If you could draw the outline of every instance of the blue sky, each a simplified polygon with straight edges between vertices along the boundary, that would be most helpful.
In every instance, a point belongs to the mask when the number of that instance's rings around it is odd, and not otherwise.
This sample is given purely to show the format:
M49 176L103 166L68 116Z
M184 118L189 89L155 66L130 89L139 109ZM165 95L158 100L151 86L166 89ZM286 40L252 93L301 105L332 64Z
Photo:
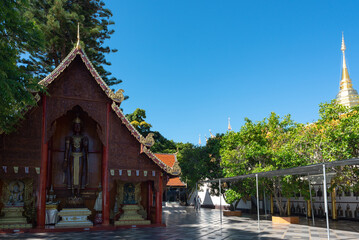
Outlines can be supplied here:
M358 20L359 1L250 1L172 0L113 0L104 2L113 14L115 32L106 44L119 50L106 56L113 65L107 68L118 78L124 81L114 89L122 88L130 98L121 104L125 113L131 113L137 108L146 109L147 121L153 125L153 130L159 131L167 138L175 141L198 143L198 135L201 134L203 144L205 135L209 137L209 128L214 133L224 133L227 129L227 120L230 116L233 130L238 131L243 124L245 116L255 121L261 120L273 111L280 115L291 114L295 121L303 123L315 121L318 117L318 103L329 101L335 97L338 91L341 71L341 33L344 32L347 49L346 56L350 75L355 89L359 90L359 35Z

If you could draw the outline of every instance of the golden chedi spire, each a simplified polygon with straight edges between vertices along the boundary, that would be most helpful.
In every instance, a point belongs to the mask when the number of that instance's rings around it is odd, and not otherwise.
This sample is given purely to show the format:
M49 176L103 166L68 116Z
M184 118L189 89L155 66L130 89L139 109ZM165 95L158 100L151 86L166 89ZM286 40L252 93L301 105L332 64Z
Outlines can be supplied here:
M201 145L201 135L199 133L199 142L198 143L200 147Z
M230 117L228 117L228 131L231 131L232 130L230 122Z
M348 71L346 64L345 52L346 48L344 40L344 36L342 33L342 41L341 48L343 60L342 61L343 65L342 66L342 75L340 83L340 90L338 94L337 95L336 99L338 103L345 106L352 107L359 104L359 96L356 90L353 88L351 79L350 79Z

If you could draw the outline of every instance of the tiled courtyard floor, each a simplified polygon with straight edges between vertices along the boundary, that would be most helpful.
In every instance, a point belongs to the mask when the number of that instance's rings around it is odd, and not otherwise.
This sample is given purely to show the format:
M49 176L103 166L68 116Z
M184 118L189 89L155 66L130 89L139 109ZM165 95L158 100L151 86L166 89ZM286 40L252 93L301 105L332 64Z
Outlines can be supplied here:
M254 216L249 215L241 217L223 217L222 225L220 219L219 210L201 209L200 213L195 213L193 208L173 207L164 207L163 221L168 227L146 228L120 229L113 231L77 232L55 233L40 233L0 234L0 239L67 239L71 240L82 239L130 239L143 240L154 239L158 240L167 239L175 240L186 239L224 239L228 240L235 239L239 239L243 240L250 239L310 239L314 240L321 239L327 239L324 219L317 219L315 227L309 226L305 218L301 219L301 224L297 225L285 225L279 224L273 225L269 220L261 219L261 231L258 233L257 222ZM359 222L343 221L331 222L331 239L359 239Z

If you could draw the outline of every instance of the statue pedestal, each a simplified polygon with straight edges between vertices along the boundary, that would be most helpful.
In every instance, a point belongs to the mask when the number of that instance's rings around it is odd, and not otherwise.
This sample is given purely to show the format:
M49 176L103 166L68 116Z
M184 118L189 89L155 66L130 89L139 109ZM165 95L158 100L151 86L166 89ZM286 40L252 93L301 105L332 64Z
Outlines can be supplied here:
M150 220L144 220L143 217L139 214L136 212L141 208L137 205L134 205L131 204L127 205L123 205L122 209L124 212L118 221L115 221L115 226L128 225L148 225L151 223Z
M28 224L26 219L23 215L24 210L22 206L6 206L2 209L2 213L4 213L4 217L0 217L0 229L8 229L27 228L31 228L33 224Z
M58 204L56 203L46 203L46 207L45 224L47 225L52 224L56 224L58 221L59 216L58 215L58 209L57 211Z
M91 215L91 211L89 209L85 208L64 208L57 214L62 217L62 220L58 222L58 223L54 226L59 228L68 227L92 227L93 223L86 218Z

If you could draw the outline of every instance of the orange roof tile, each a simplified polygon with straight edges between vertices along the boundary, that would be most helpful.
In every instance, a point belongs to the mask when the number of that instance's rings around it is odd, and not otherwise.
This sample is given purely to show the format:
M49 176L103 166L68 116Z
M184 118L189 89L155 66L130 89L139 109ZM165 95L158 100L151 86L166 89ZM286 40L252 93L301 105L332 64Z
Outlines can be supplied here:
M154 154L154 155L169 167L172 168L177 160L175 154L169 154L158 153Z
M174 177L176 178L170 178L167 184L168 187L184 187L187 185L185 184L181 181L179 177Z

